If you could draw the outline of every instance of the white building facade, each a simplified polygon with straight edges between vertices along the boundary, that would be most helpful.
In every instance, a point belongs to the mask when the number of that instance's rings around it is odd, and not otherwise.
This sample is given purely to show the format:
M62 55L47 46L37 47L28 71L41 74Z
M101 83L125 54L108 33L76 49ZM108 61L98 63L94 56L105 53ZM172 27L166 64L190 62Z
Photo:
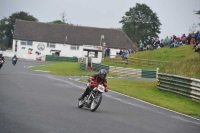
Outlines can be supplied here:
M100 63L104 57L104 51L105 47L109 48L110 50L109 54L111 58L115 57L117 49L130 49L134 46L132 42L122 30L114 29L100 28L92 27L76 26L65 24L61 24L45 23L29 21L19 20L15 20L15 26L13 40L13 47L12 51L16 54L21 58L33 59L34 60L42 56L44 61L46 55L52 55L66 57L71 57L84 58L92 57L92 62L96 63Z
M100 63L102 60L102 48L101 46L83 45L73 45L67 44L51 43L43 42L31 41L19 40L13 39L13 47L12 52L15 53L18 57L35 60L40 57L43 59L41 60L45 60L45 56L48 55L60 56L67 57L74 57L81 58L92 57L92 62L96 63Z

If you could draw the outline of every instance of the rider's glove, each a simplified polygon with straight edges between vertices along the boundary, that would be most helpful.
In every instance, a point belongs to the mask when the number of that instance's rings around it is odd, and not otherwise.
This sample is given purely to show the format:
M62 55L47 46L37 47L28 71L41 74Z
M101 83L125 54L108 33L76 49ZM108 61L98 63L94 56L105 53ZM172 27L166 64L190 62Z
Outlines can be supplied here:
M105 90L105 92L108 92L108 87L106 87Z

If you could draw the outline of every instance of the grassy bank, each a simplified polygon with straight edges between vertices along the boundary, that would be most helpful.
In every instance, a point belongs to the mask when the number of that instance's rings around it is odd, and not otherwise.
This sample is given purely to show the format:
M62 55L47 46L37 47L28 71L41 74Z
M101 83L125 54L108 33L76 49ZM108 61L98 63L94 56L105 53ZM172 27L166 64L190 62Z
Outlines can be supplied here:
M141 52L133 53L135 54L130 54L129 57L144 59L151 60L164 61L168 63L158 65L157 67L160 68L160 71L158 71L162 73L173 74L188 77L200 79L200 58L199 53L195 52L194 53L193 45L183 45L185 46L180 46L176 48L170 48L166 47L166 48L157 49L150 51L151 50ZM102 64L110 65L115 66L119 66L131 68L136 68L150 70L155 70L156 68L145 67L139 66L135 64L130 64L126 65L121 63L115 63L110 61L108 57L107 59L103 60ZM117 57L120 58L122 57Z

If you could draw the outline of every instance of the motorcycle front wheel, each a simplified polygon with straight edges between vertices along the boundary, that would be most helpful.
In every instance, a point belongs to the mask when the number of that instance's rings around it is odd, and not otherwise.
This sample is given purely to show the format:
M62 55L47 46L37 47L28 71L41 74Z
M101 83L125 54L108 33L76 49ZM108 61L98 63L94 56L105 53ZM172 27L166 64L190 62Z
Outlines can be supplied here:
M83 101L82 100L78 100L78 108L82 108L84 105L83 106Z
M99 93L92 101L90 108L90 111L93 112L98 108L102 100L102 94Z

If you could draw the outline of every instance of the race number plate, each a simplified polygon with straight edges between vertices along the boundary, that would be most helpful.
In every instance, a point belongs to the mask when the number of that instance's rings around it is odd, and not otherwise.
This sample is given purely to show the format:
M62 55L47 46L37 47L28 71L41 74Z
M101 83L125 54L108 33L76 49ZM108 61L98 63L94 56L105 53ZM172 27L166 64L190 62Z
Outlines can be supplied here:
M105 88L103 87L105 86L100 85L99 84L98 89L103 92Z

